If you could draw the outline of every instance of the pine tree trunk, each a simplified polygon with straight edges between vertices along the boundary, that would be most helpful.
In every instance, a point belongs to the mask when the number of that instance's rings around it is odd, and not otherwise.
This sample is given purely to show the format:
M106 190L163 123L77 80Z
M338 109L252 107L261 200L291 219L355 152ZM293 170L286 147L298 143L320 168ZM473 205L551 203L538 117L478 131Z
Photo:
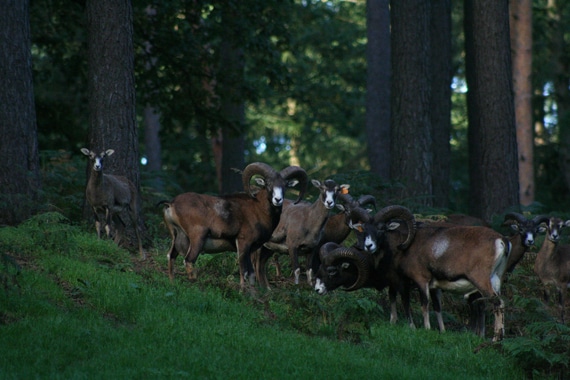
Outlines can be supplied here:
M433 142L432 148L433 154L433 172L432 181L434 206L446 209L449 205L450 173L451 158L450 147L451 121L451 100L452 60L451 37L451 0L433 0L431 4L431 24L430 28L431 44L431 104L430 108Z
M149 105L144 108L144 118L143 116L145 139L145 149L147 161L146 169L151 173L151 186L158 191L163 191L163 183L162 178L158 175L162 168L161 152L160 133L161 124L159 111L155 108Z
M468 87L467 99L469 124L468 131L471 214L490 222L494 215L502 213L508 209L519 206L518 165L513 94L508 5L508 1L484 0L465 0L465 19L466 75Z
M157 191L162 192L164 187L163 181L159 174L162 169L162 153L160 137L161 123L160 117L161 115L159 109L150 104L146 104L143 115L144 130L145 150L147 161L146 168L151 174L150 185ZM145 49L148 59L145 65L145 69L149 70L154 69L158 58L154 54L152 43L149 41L145 41ZM150 5L145 8L145 13L151 21L157 12L153 6ZM154 37L155 32L151 34L151 38Z
M243 95L244 70L245 64L243 50L237 45L234 33L239 33L239 27L232 28L234 22L233 18L240 16L226 12L225 22L227 26L228 36L222 43L218 75L220 86L221 103L220 110L223 121L221 129L221 141L222 145L220 176L219 181L221 194L243 191L243 186L241 178L233 169L244 170L244 156L245 144L244 140L245 114L244 93Z
M0 154L0 225L14 225L30 217L38 208L41 180L39 162L36 118L32 75L31 42L28 0L6 1L0 13L0 72L2 76L0 83L0 131L1 135Z
M522 205L529 205L534 202L535 192L534 165L534 155L533 151L534 143L533 131L532 88L532 0L510 0L510 15L514 96L518 153L520 201Z
M123 175L133 182L139 194L139 211L141 208L139 169L139 144L135 113L134 51L133 44L133 12L130 0L88 0L86 5L89 39L89 118L90 122L87 143L90 149L99 152L108 149L115 149L115 154L105 162L105 172L109 174ZM90 219L92 213L86 206L84 215ZM139 227L143 227L141 213L139 212Z
M391 73L390 62L390 19L389 0L367 0L367 36L368 40L366 49L367 65L366 122L366 132L368 144L368 155L371 171L386 180L390 180L390 77Z
M430 116L430 32L430 0L393 0L391 4L391 12L392 38L391 42L392 60L392 69L391 134L392 138L391 145L392 157L390 178L403 184L400 193L394 195L415 204L431 206L432 202L432 172L433 168L432 145L432 130Z
M557 124L559 131L559 153L560 157L557 161L560 166L559 168L566 191L570 188L570 89L567 87L570 79L570 62L567 57L568 44L566 42L566 30L565 19L560 15L567 12L567 2L550 0L548 2L547 11L548 21L551 28L550 42L552 51L554 55L552 60L554 69L553 77L556 106ZM562 190L561 194L565 194Z

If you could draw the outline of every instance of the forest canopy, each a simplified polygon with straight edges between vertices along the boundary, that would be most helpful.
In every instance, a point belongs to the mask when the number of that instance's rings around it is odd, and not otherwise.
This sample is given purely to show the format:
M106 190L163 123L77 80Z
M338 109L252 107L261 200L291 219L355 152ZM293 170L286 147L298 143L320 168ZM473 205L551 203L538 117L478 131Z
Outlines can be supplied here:
M281 167L294 163L302 165L312 176L320 178L369 170L365 125L366 63L366 1L197 1L175 0L152 3L133 0L136 92L142 180L151 178L144 129L144 108L150 105L160 117L161 175L166 181L166 193L183 191L216 192L218 188L212 141L221 122L218 111L219 99L214 90L221 45L230 27L243 50L245 123L235 126L235 133L245 136L245 162L262 161ZM87 94L87 36L84 1L36 0L31 2L32 61L40 152L63 151L75 153L86 143L88 125ZM559 165L567 148L568 71L563 71L569 60L567 41L569 12L564 2L533 1L533 105L535 144L536 200L548 210L567 204L568 177L566 167ZM463 4L452 1L452 65L451 154L449 208L466 212L469 183L467 172L467 116L463 34ZM230 23L222 15L229 8L240 17Z

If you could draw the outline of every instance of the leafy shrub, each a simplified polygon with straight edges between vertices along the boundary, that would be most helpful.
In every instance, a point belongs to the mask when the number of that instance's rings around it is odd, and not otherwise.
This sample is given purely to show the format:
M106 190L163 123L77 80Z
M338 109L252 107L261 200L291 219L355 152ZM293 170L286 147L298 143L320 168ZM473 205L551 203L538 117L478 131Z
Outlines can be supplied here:
M43 192L48 203L48 210L56 210L67 217L71 220L77 221L81 220L83 209L84 195L86 183L85 166L85 162L82 156L78 155L74 155L70 152L61 150L57 151L48 151L44 150L40 152L43 180Z
M533 298L514 297L514 305L521 310L528 322L522 329L523 335L504 340L501 346L508 355L514 357L529 377L544 374L553 375L558 374L562 375L570 370L570 327L556 322L554 318L549 314L540 300Z

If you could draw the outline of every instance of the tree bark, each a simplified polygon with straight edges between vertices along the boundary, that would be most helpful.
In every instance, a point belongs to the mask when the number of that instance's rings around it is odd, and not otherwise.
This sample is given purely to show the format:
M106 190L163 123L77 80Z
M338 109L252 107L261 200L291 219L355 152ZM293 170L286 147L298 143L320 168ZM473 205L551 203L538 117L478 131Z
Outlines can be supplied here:
M532 0L510 0L510 14L511 36L513 71L514 102L515 106L516 131L518 154L520 201L522 205L527 206L534 202L535 198L534 155L533 149L534 145L532 103L532 82L531 78L532 70Z
M390 60L390 19L389 0L367 0L367 45L366 49L367 67L366 119L366 132L368 144L368 155L371 172L386 180L390 180L390 77L391 73Z
M446 209L449 205L450 173L451 156L450 147L451 121L451 82L452 78L451 15L451 0L432 0L431 5L431 22L430 27L431 49L431 102L430 111L433 141L433 172L432 181L434 206Z
M0 225L14 225L32 216L38 209L40 200L41 182L39 162L36 118L32 74L31 38L28 0L11 0L5 2L0 17L0 71L2 78L0 82L0 131L2 138L0 146Z
M391 143L392 158L390 176L394 180L402 184L401 191L395 196L417 204L431 206L433 202L432 181L433 162L432 151L432 130L430 116L430 34L430 0L392 0L391 5L391 14L392 36L391 42L392 60Z
M164 190L163 181L159 174L162 168L162 153L160 137L161 124L160 117L160 112L158 108L150 104L146 104L144 108L143 115L144 130L145 150L147 161L146 168L150 173L151 176L150 183L153 188L160 192ZM151 41L146 41L144 45L148 59L144 67L150 71L156 64L157 58L153 53L153 47ZM152 5L146 7L145 12L150 21L153 19L157 11Z
M150 184L156 191L163 191L163 183L162 178L158 175L162 168L160 133L161 126L160 119L160 115L158 109L148 104L144 109L144 113L143 117L145 136L145 149L147 161L146 168L151 176Z
M89 114L88 148L98 152L108 149L115 149L115 154L106 162L105 173L123 175L133 182L139 194L139 210L141 209L140 193L138 135L135 110L134 56L133 39L133 12L130 0L88 0L86 4L89 50L88 54L89 68ZM143 228L142 213L139 212L139 226ZM86 217L90 215L90 210L86 209Z
M243 89L244 83L244 72L245 64L243 51L237 42L236 34L240 33L239 28L235 26L235 19L238 15L228 10L224 14L224 21L228 33L221 45L218 74L221 104L220 111L222 121L221 132L221 167L219 171L219 193L224 194L243 191L243 185L240 177L233 169L243 170L245 163L244 155L245 145L244 139L245 115L245 109Z
M484 0L465 0L464 21L466 56L466 76L468 87L467 99L469 124L468 131L471 213L491 223L493 215L502 213L510 208L519 208L518 165L512 79L508 1Z
M564 183L564 191L560 192L563 194L570 189L570 89L567 87L570 79L570 61L567 57L568 44L566 42L566 26L565 19L561 15L567 13L566 7L568 7L567 2L558 0L549 0L547 7L548 22L552 29L550 37L550 50L554 55L553 60L554 72L552 76L554 79L554 95L556 103L556 107L557 125L559 129L559 153L560 157L557 161L560 165L559 169Z

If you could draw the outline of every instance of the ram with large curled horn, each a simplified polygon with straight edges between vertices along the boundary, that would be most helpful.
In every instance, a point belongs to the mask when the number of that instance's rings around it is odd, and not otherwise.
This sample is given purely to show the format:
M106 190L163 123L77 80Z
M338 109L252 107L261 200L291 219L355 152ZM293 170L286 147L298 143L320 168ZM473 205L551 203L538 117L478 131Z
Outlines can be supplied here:
M319 253L320 249L325 243L332 242L340 244L347 238L351 231L351 216L358 212L366 217L367 210L365 207L376 207L376 201L373 195L362 195L355 200L347 191L347 185L340 185L339 192L336 196L336 207L341 211L326 218L324 226L319 233L320 239L312 249L307 258L307 278L310 284L314 286L314 277L318 270L320 265L320 260ZM273 263L275 266L276 277L281 277L282 273L281 266L278 259L279 255L273 255L273 252L267 248L263 248L257 252L257 256L256 269L260 284L269 288L269 282L267 278L266 266L269 258L273 256ZM287 214L287 208L293 204L293 201L285 200L283 207L283 213ZM314 233L316 227L314 226L307 226L308 232L304 235L305 239L312 232ZM315 245L314 241L311 245Z
M279 222L286 189L299 185L299 192L296 202L302 199L307 189L308 179L305 169L295 166L289 166L278 172L269 165L261 162L256 162L247 166L242 173L242 179L245 192L219 196L215 196L190 192L178 195L171 201L159 202L165 206L163 211L165 223L169 230L172 238L172 243L167 255L169 276L173 281L175 259L180 254L184 255L184 263L189 280L196 280L194 265L200 253L214 253L230 251L237 252L240 275L240 285L244 288L248 276L250 284L255 283L255 274L250 256L253 251L261 247L270 238L273 231ZM255 191L251 183L253 178L257 187Z
M401 294L406 314L410 324L413 325L409 304L409 292L403 290L407 280L402 278L397 271L394 259L394 252L389 249L389 243L386 239L398 240L395 244L402 249L406 249L414 239L415 233L415 220L413 215L407 208L395 205L386 207L380 210L372 217L363 215L359 218L360 222L352 223L352 227L355 231L357 239L355 247L333 250L325 245L321 251L321 265L318 272L315 290L321 295L340 287L352 290L356 290L360 288L373 288L381 291L388 287L391 306L390 321L394 324L397 320L396 297ZM393 235L386 234L387 231L396 231ZM368 257L367 261L362 259Z
M322 246L319 253L320 261L320 266L317 272L315 290L321 295L341 287L345 290L353 291L366 287L376 288L380 290L384 289L383 273L377 273L378 270L385 267L384 256L385 252L377 250L377 239L378 231L373 217L368 214L367 210L360 208L356 208L351 211L349 224L356 233L357 241L352 247L343 247L336 243L327 243ZM383 208L378 213L387 213L393 216L395 209L391 208Z

